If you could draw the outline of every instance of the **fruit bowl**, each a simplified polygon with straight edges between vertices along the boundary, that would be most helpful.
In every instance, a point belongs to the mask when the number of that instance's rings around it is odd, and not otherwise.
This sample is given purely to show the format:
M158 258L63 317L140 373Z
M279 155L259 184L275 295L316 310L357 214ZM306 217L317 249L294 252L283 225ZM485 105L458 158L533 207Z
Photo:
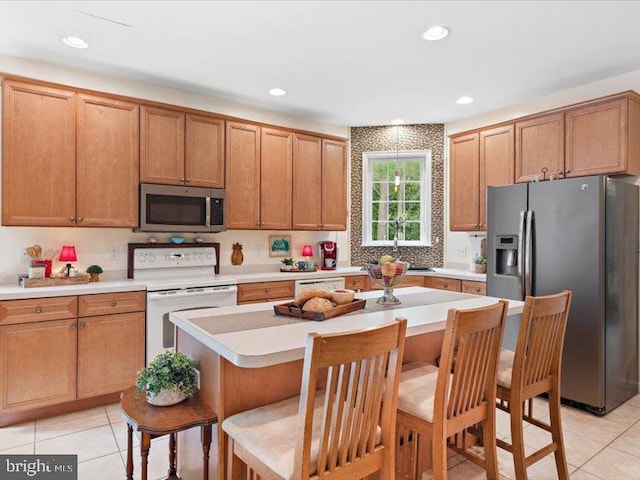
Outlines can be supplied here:
M368 263L364 265L371 279L383 287L384 293L382 297L378 298L377 303L383 305L396 305L401 303L399 299L393 295L393 287L399 284L404 277L406 272L409 267L409 263L400 261L394 261L381 264Z

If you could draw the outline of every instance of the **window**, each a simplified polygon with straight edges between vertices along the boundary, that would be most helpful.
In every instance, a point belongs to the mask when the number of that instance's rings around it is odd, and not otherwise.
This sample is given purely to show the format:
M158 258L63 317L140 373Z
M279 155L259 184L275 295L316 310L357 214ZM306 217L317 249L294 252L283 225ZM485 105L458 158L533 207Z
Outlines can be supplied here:
M363 246L384 246L393 245L396 232L399 246L431 246L430 216L431 208L431 151L404 151L402 152L364 152L363 157Z

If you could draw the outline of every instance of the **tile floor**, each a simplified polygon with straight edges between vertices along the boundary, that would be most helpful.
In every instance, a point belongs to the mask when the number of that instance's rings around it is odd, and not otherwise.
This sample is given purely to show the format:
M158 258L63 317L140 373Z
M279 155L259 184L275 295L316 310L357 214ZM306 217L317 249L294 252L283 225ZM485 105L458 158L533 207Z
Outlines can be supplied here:
M58 453L78 454L79 468L79 480L119 480L125 477L124 469L126 454L126 425L120 415L118 403L79 412L8 427L0 428L0 454ZM640 394L605 417L599 417L568 407L563 407L563 417L566 451L572 480L617 480L640 479ZM153 439L149 462L149 480L165 479L168 465L168 437ZM457 454L449 460L449 480L472 480L485 478L484 471ZM556 478L554 459L550 456L528 468L529 480L551 480ZM529 451L539 448L550 441L549 434L532 426L525 426L525 445ZM500 476L502 480L515 480L511 455L498 448ZM510 435L508 417L502 412L498 412L497 430L499 437L508 440ZM548 415L548 408L545 400L537 400L534 409L534 415L543 418ZM139 468L137 463L134 477L139 480ZM427 472L422 480L431 478ZM136 452L135 460L140 459Z

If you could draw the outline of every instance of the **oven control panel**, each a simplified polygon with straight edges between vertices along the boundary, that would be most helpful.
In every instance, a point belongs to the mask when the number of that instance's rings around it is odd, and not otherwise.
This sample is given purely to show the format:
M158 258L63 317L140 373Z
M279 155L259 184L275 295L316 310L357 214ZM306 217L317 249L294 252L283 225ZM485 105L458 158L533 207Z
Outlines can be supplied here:
M160 269L180 267L210 267L216 265L216 252L214 247L195 247L193 248L181 248L177 249L167 248L140 248L135 250L134 261L134 269L139 270Z

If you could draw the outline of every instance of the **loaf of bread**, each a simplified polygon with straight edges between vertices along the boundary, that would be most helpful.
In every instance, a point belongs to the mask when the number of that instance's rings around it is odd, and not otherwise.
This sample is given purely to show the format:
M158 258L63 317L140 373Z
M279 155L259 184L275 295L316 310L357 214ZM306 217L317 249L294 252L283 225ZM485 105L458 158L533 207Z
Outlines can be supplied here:
M334 305L332 301L325 298L318 297L314 297L307 301L303 306L303 311L320 312L324 312L334 307Z
M331 293L325 290L317 288L308 288L299 292L294 301L298 305L303 305L309 300L315 297L323 298L327 299L331 299Z

